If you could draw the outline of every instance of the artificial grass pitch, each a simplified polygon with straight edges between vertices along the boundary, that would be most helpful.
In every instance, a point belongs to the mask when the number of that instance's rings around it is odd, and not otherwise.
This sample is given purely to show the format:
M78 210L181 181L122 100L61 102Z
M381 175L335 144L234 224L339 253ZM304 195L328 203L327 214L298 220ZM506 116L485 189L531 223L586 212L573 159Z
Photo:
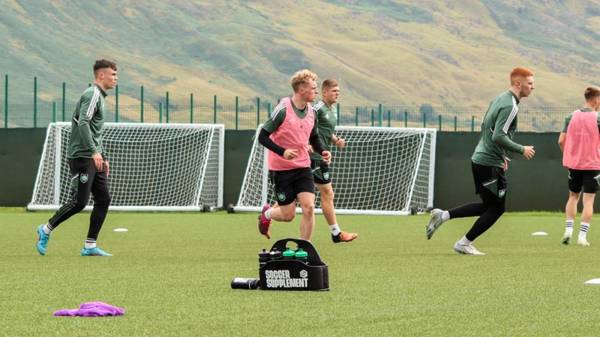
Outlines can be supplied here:
M110 212L99 239L99 246L116 256L107 258L78 256L87 232L88 213L78 215L63 224L52 234L46 257L39 256L34 247L36 225L46 221L50 213L28 213L15 209L1 209L0 214L0 336L559 336L593 336L600 330L597 314L600 286L584 285L584 281L600 277L600 230L592 226L588 238L592 247L564 246L560 243L564 223L562 213L508 213L476 242L476 247L489 255L480 257L457 255L451 248L469 227L473 219L454 220L443 225L429 242L423 232L428 216L339 216L343 230L359 232L359 239L349 244L333 244L322 216L318 215L313 242L329 269L330 292L303 292L234 290L229 287L233 277L258 277L258 253L261 248L270 248L273 241L259 235L256 228L256 214L124 213ZM111 318L52 318L54 310L74 307L88 301L103 301L126 309L126 316ZM291 224L273 223L273 238L297 237L299 217ZM531 236L535 231L546 231L548 236ZM114 228L127 228L129 232L113 232Z

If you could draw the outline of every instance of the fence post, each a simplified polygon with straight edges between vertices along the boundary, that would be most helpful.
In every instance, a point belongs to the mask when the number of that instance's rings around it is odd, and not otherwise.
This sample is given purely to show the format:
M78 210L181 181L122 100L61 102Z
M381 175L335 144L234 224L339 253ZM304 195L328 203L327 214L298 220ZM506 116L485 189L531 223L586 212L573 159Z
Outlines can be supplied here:
M340 125L341 115L341 110L340 103L337 103L336 105L337 111L337 115L336 117L337 121L337 125Z
M116 85L115 90L115 122L118 122L119 120L119 87L120 86Z
M475 116L472 116L471 123L471 132L474 132L475 128Z
M260 123L260 99L258 96L256 99L256 108L257 126L257 128Z
M166 122L168 125L169 121L169 93L167 90L166 94L165 111Z
M55 122L56 122L56 103L54 100L52 103L52 121Z
M440 115L438 115L438 130L441 131L442 129L442 116Z
M194 110L193 112L194 100L193 93L190 93L190 124L193 124L193 120Z
M34 77L34 95L33 100L34 98L33 115L33 127L36 128L37 126L37 77Z
M217 95L213 95L213 124L216 124L217 120Z
M65 115L66 105L66 83L64 82L62 82L62 121L65 121L66 117Z
M237 96L235 96L235 129L238 130L239 118L239 97Z
M4 92L4 127L7 128L8 128L8 74L5 75Z
M373 107L371 110L371 126L374 127L375 123L374 125L375 113Z
M162 123L162 102L159 102L159 123Z
M271 102L267 103L267 121L270 117L270 116L272 109L271 103L269 103Z
M388 110L388 114L387 118L388 116L387 121L388 121L387 124L388 127L391 127L391 110Z
M140 122L143 123L144 123L144 88L142 84L140 87Z
M357 106L355 109L355 126L358 126L359 124L359 109Z
M405 116L404 121L405 127L408 127L408 112L406 109L404 114Z
M454 119L454 130L456 133L457 129L457 117L455 114Z
M383 109L382 104L379 104L378 107L378 126L381 127L382 127L383 121L382 123L383 117Z

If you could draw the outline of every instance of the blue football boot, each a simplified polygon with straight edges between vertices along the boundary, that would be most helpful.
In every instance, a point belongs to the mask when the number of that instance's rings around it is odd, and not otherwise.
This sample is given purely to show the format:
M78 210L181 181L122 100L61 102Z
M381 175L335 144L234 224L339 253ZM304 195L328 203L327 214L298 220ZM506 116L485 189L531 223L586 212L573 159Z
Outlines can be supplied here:
M82 256L112 256L112 254L110 254L104 251L98 247L93 247L95 248L82 248L81 253Z
M44 225L42 224L37 227L38 240L36 244L36 247L39 254L43 256L46 252L47 246L50 236L51 235L47 234L43 231L43 227Z

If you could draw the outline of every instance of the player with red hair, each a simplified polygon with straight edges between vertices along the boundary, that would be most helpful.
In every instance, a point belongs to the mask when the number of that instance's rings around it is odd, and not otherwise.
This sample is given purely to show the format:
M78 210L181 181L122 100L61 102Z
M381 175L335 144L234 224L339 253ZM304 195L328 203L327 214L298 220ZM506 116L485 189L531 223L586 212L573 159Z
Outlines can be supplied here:
M517 153L522 155L528 160L534 157L535 152L533 146L524 146L513 141L512 139L517 126L518 105L521 99L529 96L534 89L533 72L526 68L519 67L513 69L510 75L510 83L511 87L493 100L484 116L481 128L481 137L471 158L471 164L476 192L482 201L464 205L448 210L434 209L431 213L431 217L426 229L427 238L430 239L443 222L453 218L479 216L471 228L454 246L454 250L460 254L475 255L486 255L473 247L472 242L494 224L505 211L505 202L507 187L505 172L508 168L509 153Z

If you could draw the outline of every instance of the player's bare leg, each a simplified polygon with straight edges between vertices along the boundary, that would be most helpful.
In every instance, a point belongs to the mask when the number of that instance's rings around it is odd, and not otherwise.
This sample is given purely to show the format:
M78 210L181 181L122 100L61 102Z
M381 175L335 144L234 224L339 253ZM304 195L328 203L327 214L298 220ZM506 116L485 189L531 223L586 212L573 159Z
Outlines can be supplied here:
M355 233L350 233L341 231L337 222L337 218L335 213L334 202L334 193L331 182L330 184L315 184L320 192L321 204L322 211L325 218L331 230L332 234L332 239L334 243L343 242L348 242L352 241L359 236Z
M595 193L583 193L583 208L581 221L581 225L577 244L584 246L590 246L589 242L587 240L587 232L589 231L590 223L592 218L594 201L595 197Z
M566 221L565 231L562 240L562 244L568 245L571 239L573 230L573 225L577 212L577 207L580 196L580 193L576 193L570 191L569 194L568 200L565 207Z
M302 218L300 224L300 238L309 241L311 240L314 227L315 218L314 215L314 208L315 194L308 192L302 192L297 195L297 199L302 209ZM285 206L280 206L281 209Z
M268 205L263 206L263 209L261 213L258 218L258 228L260 233L269 239L271 238L270 229L271 220L282 222L288 222L292 221L295 217L295 201L289 204L284 206L271 207Z

